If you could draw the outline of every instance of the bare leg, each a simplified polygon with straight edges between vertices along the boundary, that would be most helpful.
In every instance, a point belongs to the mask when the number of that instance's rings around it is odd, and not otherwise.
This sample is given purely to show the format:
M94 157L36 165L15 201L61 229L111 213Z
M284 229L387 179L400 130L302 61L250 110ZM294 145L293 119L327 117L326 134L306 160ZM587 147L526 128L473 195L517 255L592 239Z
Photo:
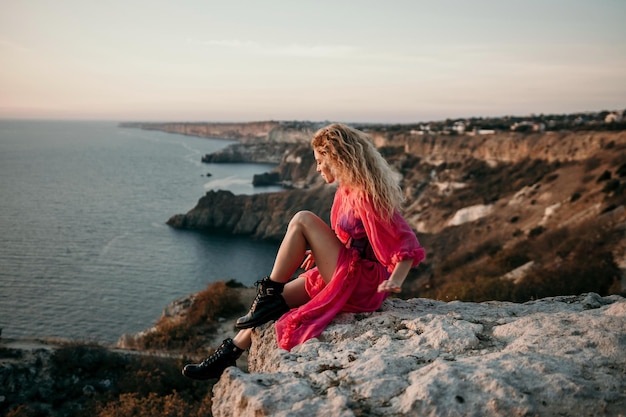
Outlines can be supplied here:
M239 348L243 350L249 349L251 345L251 341L252 329L246 329L242 330L241 329L233 339L234 344Z
M293 308L298 307L304 304L310 300L309 296L305 289L305 281L304 277L298 277L285 285L284 290L282 294L289 308Z
M307 249L310 248L319 272L325 281L329 282L334 273L339 255L341 244L333 232L319 217L308 211L301 211L294 216L290 222L284 239L280 247L269 279L281 287L278 293L265 292L260 288L249 314L238 320L237 325L242 321L243 325L238 326L241 330L231 339L226 339L213 355L198 364L188 364L183 369L183 374L190 378L203 380L220 377L223 372L227 367L236 365L236 359L240 357L243 351L250 348L252 331L257 324L266 322L268 318L289 308L297 307L309 301L309 297L305 289L305 278L299 278L287 283L293 274L301 264ZM257 303L263 303L265 299L270 301L265 303L266 311L254 318ZM283 288L281 283L286 283Z
M270 276L273 281L280 282L287 282L300 265L308 248L310 248L321 276L328 283L335 271L341 245L335 234L327 224L312 212L306 211L300 211L291 219L285 236L279 248L273 268Z
M286 284L302 263L306 250L310 249L319 273L326 282L330 281L334 273L341 248L341 243L330 228L318 216L308 211L300 211L291 219L284 238L279 248L271 274L258 282L257 295L252 304L248 313L237 320L236 325L237 329L246 329L256 327L267 322L278 318L288 311L290 307L301 305L309 300L302 281L288 286ZM287 287L287 295L282 295Z

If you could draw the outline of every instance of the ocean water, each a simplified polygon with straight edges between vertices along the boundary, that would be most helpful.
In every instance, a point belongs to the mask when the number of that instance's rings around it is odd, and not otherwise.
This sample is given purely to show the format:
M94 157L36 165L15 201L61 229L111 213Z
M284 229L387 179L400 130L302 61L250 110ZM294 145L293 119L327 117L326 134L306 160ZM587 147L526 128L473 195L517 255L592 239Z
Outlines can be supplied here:
M253 188L251 184L253 174L269 171L273 166L260 164L202 164L201 156L227 146L231 142L119 127L115 122L0 121L0 325L3 337L55 337L113 343L123 334L141 331L153 325L168 302L205 288L209 282L233 278L249 286L271 269L277 245L244 238L222 237L172 229L164 223L171 215L189 211L208 189L226 189L238 194L275 191L275 187Z

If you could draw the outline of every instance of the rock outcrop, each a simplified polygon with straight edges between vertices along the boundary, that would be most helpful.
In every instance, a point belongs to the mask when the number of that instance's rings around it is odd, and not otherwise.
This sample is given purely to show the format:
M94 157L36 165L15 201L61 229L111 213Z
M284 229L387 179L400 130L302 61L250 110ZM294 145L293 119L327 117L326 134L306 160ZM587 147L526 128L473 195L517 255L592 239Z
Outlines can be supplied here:
M150 122L145 123L139 122L130 122L120 123L120 127L129 128L138 128L146 130L155 130L184 135L213 138L245 142L262 140L266 140L272 130L280 126L281 122L271 121L263 121L261 122L233 123L210 123L200 122L196 123L190 122L166 122L162 123Z
M209 232L250 236L254 238L278 241L282 239L286 227L289 221L297 211L306 209L314 212L328 222L329 218L329 211L333 201L335 188L331 186L323 186L310 191L297 189L276 193L266 193L249 196L243 195L234 195L228 191L209 191L192 210L185 214L174 215L166 222L170 226L181 229L189 229Z
M204 122L128 122L120 123L120 127L127 128L138 128L146 130L155 130L191 136L230 140L235 140L242 143L277 142L286 143L308 142L316 130L324 124L317 122L293 121L260 121L258 122L230 123Z
M258 143L237 143L230 145L225 148L202 157L202 162L207 163L258 163L279 164L294 145L290 143L277 143L262 142Z
M624 415L626 406L626 300L618 296L601 297L593 292L579 296L561 296L519 304L503 302L468 303L458 302L440 302L427 299L387 299L380 312L365 314L343 314L337 317L318 338L310 340L288 352L277 348L272 323L255 330L248 360L249 373L230 367L214 387L212 411L215 417L228 416L347 416L615 416Z
M319 184L323 182L317 172L313 153L308 143L300 144L272 142L246 144L236 143L216 152L202 156L202 162L209 163L221 163L225 162L232 163L248 162L257 163L271 163L279 165L270 173L278 175L280 183L290 188L305 188L315 184Z

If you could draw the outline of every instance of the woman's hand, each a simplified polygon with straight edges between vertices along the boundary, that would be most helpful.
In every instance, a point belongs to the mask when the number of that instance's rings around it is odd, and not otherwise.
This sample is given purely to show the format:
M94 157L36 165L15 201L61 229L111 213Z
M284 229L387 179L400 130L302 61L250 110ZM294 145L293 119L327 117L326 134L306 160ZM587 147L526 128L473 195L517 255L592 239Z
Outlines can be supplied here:
M300 267L304 270L306 271L310 269L314 266L315 266L315 261L312 253L310 249L305 252L305 257Z
M378 287L378 292L392 292L397 293L401 292L401 287L411 267L412 263L412 259L408 259L397 263L394 269L389 278L381 283Z
M401 284L396 283L396 282L389 279L382 282L378 287L378 292L392 292L397 293L401 292Z

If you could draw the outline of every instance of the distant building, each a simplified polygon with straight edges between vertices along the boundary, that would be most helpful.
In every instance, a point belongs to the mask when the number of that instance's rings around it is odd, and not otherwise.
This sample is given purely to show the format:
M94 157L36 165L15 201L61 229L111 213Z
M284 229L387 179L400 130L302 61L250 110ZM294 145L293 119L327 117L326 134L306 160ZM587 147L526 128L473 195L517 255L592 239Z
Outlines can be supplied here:
M414 129L410 130L410 134L413 135L423 135L432 132L430 124L420 124L419 129L420 130Z
M521 122L516 122L510 126L510 131L526 132L530 131L537 132L541 132L545 131L545 123L540 123L529 121L523 121Z
M496 130L494 129L483 129L478 127L474 127L472 130L467 132L468 137L469 136L484 135L492 135L496 134Z
M622 120L623 116L621 112L620 113L616 112L611 112L613 113L609 113L605 118L604 122L608 124L610 123L614 123L619 122Z
M452 129L454 131L459 134L464 134L465 132L466 126L464 122L462 121L456 121L453 126Z

